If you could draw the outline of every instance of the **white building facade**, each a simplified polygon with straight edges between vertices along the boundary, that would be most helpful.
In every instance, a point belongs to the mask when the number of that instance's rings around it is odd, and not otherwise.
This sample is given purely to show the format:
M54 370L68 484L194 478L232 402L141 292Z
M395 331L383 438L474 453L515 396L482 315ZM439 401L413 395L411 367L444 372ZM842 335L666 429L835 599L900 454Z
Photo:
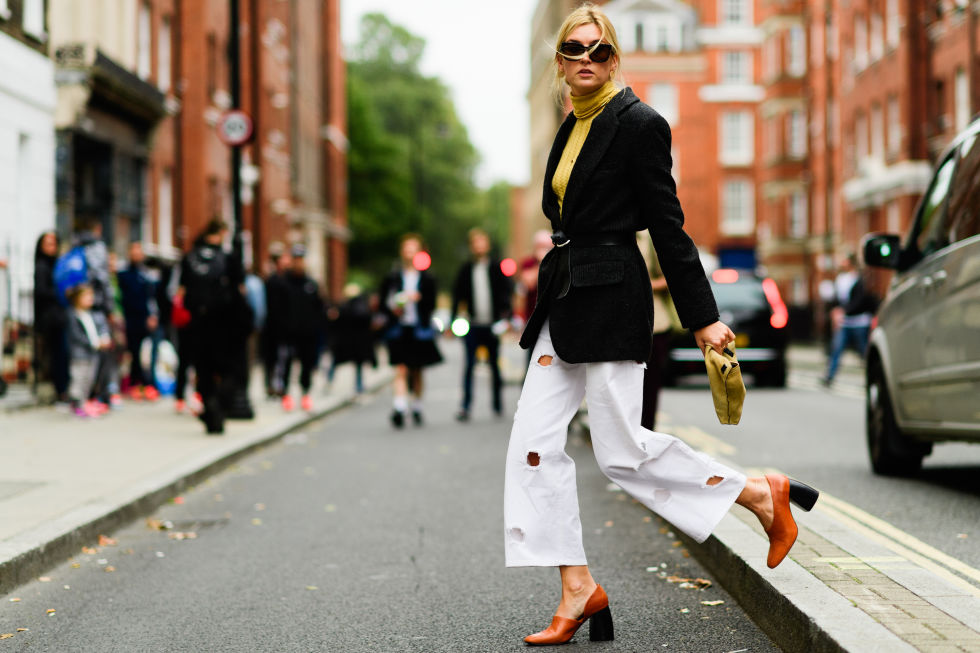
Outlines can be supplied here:
M36 242L40 234L55 227L55 141L54 118L56 99L53 64L46 52L45 0L24 0L16 4L0 0L0 82L0 259L7 265L0 273L0 317L24 323L32 323L33 260Z

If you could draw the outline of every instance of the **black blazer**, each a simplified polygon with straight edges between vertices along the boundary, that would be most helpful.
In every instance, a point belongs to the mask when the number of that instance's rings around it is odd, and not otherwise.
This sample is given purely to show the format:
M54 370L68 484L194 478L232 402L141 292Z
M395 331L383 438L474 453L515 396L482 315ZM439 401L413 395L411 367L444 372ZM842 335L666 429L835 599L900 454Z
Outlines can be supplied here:
M555 232L562 231L571 241L568 246L552 248L539 267L538 300L520 341L523 348L533 348L545 319L550 316L550 332L557 356L570 363L629 360L646 361L650 352L653 317L652 293L647 268L634 238L637 230L649 230L683 327L698 329L717 321L719 313L694 243L683 229L684 218L671 174L670 129L666 121L628 88L617 94L594 120L569 180L561 212L551 182L576 117L570 113L559 129L548 160L543 189L543 210ZM622 244L595 244L611 240Z
M425 328L430 326L436 304L437 292L437 285L434 277L425 271L420 271L418 290L420 294L420 298L416 306L418 317L418 326ZM389 297L403 290L402 271L398 267L385 276L379 289L380 308L387 318L388 327L399 323L399 317L394 314L388 304Z
M498 260L490 259L488 263L488 273L490 286L492 319L495 321L508 318L511 312L511 300L512 288L509 280L503 273ZM472 320L472 294L473 290L472 275L474 263L469 261L461 266L456 277L453 289L451 321L457 317L460 303L466 304L467 310Z

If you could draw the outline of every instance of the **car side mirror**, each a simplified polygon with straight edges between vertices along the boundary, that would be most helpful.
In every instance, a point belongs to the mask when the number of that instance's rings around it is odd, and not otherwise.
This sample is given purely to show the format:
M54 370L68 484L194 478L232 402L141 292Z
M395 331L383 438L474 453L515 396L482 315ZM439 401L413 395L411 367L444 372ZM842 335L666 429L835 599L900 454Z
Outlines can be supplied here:
M900 237L892 234L869 234L863 238L863 256L865 264L869 266L893 269L898 269L901 255Z

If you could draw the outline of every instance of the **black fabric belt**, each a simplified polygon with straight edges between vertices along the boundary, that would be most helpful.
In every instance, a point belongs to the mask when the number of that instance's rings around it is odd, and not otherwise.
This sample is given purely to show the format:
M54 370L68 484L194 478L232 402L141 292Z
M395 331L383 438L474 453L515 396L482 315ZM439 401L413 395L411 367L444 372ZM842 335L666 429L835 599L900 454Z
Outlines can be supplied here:
M578 247L611 246L635 244L636 239L635 233L629 232L604 232L576 234L569 236L560 230L552 234L551 239L554 245L559 248L571 245Z

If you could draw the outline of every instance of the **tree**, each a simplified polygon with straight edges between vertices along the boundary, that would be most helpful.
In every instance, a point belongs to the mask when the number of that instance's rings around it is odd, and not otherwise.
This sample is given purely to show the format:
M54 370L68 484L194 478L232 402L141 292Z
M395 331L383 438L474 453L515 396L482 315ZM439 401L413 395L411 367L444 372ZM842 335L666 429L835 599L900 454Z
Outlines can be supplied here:
M466 230L478 224L483 224L487 202L473 180L479 157L455 111L448 89L440 80L423 75L418 66L425 49L425 40L390 22L383 14L369 14L362 17L360 42L353 48L354 58L348 65L350 224L354 236L349 248L351 264L377 277L388 269L396 255L398 238L408 230L422 234L433 257L433 271L446 288L466 254Z

